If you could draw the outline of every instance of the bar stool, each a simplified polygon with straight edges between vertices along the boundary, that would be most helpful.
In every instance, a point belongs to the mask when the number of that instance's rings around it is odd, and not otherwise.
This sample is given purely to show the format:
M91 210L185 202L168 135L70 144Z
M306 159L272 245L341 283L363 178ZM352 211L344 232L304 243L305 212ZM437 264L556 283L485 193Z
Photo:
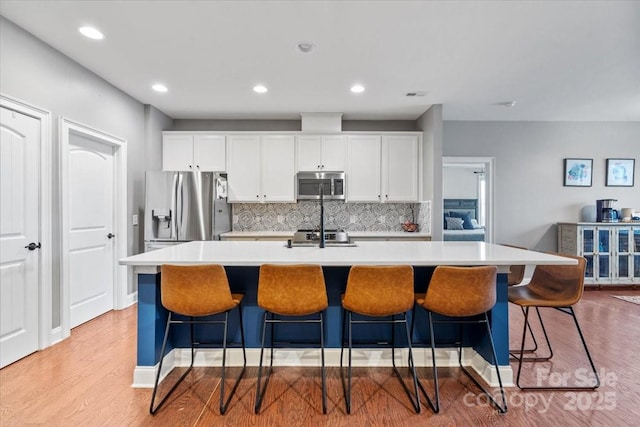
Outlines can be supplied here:
M263 399L273 367L273 354L274 350L273 327L275 323L318 323L320 328L321 367L322 375L322 398L323 414L327 413L326 380L324 345L324 327L323 312L328 308L328 300L322 267L318 265L273 265L265 264L260 267L258 287L257 303L264 311L260 359L256 389L255 414L259 413ZM270 325L271 349L269 370L263 388L261 388L263 357L267 323ZM291 319L291 317L308 316L318 314L319 319Z
M425 309L428 314L432 355L433 373L435 388L435 404L429 397L426 391L420 382L418 384L434 411L438 413L440 409L439 390L435 352L434 323L457 323L462 326L467 323L484 323L488 334L502 398L502 407L498 404L492 396L468 371L462 364L462 332L458 352L458 361L461 369L482 391L496 407L500 413L507 413L507 405L488 317L488 313L494 306L496 302L496 288L497 266L464 267L437 266L429 283L426 294L415 294L416 305ZM432 312L453 319L433 320ZM477 320L465 319L469 317L481 317Z
M520 285L523 281L526 268L526 265L511 265L510 268L507 279L507 283L509 287ZM523 350L526 353L532 353L536 352L538 348L538 344L535 336L531 327L530 323L527 322L526 325L533 342L533 348ZM510 348L509 353L511 359L517 359L515 352L519 350L511 349ZM513 245L505 244L501 244L504 246L515 248L517 249L528 250L527 248ZM520 307L524 317L525 312L523 307Z
M557 254L565 257L574 259L579 262L575 265L537 265L532 278L528 285L509 288L508 293L509 302L516 304L524 309L525 319L520 350L518 359L518 368L516 383L521 390L593 390L599 387L600 380L583 335L573 308L581 299L584 288L584 277L586 265L586 258ZM591 386L560 386L556 387L538 386L521 386L520 381L522 362L549 361L553 356L553 352L539 309L541 307L553 308L563 313L571 315L573 319L595 378L595 384ZM538 315L549 351L549 357L534 357L524 358L524 347L530 307L535 308Z
M352 266L349 273L345 293L342 300L343 312L343 336L341 352L341 374L347 414L351 413L352 353L352 324L392 324L392 358L393 370L411 401L416 413L420 413L420 403L412 350L406 313L412 308L414 283L413 268L409 266ZM395 357L395 326L399 323L404 323L409 353L409 368L413 378L414 390L413 396L405 384L396 366ZM344 379L343 354L345 345L344 330L348 325L348 382L346 386ZM353 313L374 319L353 320Z
M220 387L220 412L223 416L246 370L246 355L242 319L241 302L244 294L231 294L228 281L223 265L199 265L195 266L161 265L161 303L169 312L161 351L161 355L151 400L150 413L154 415L166 400L191 370L193 366L196 344L205 344L194 342L194 324L224 324L222 347L222 367ZM170 328L171 324L190 324L191 362L189 367L161 400L154 409L154 405ZM242 351L244 361L242 370L235 381L234 385L226 401L224 399L228 322L229 312L238 307ZM213 320L201 318L224 313L224 320ZM187 316L189 320L174 319L174 315Z

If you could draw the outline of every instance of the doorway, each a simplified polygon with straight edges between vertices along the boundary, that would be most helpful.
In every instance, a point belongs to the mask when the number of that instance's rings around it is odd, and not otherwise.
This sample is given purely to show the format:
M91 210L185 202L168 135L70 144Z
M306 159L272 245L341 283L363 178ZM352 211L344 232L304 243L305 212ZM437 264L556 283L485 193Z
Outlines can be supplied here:
M443 231L443 240L480 241L490 243L494 242L493 211L493 191L495 167L494 168L495 159L486 157L443 157L443 212L445 216L444 223L447 223L446 216L462 217L467 214L473 221L473 229L464 221L464 230Z
M61 157L62 264L62 319L63 335L68 336L72 328L115 308L121 308L127 292L127 269L118 265L117 259L127 256L126 203L126 141L114 136L62 118L60 123Z
M46 111L9 97L0 96L0 311L0 368L51 344L51 259L52 247L50 235L51 230L50 139L50 113Z

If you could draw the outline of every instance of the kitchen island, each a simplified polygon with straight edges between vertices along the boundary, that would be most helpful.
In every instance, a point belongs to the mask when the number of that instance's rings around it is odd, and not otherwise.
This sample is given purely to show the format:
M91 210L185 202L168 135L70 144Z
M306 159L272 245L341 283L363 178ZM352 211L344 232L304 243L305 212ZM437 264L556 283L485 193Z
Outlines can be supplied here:
M165 264L180 264L185 265L215 263L225 266L232 291L244 293L243 316L249 365L257 365L259 351L251 351L260 347L260 326L262 311L256 304L259 266L266 263L281 264L319 264L323 266L329 301L326 317L326 346L336 350L334 355L329 354L328 365L339 365L340 330L341 315L340 294L344 291L350 265L395 265L406 264L414 267L415 291L425 292L434 267L441 265L471 266L476 265L498 265L497 302L491 313L491 324L501 372L510 384L511 372L508 360L508 309L506 276L510 265L574 264L575 260L554 255L479 242L419 242L415 241L359 242L357 246L324 248L312 247L287 248L284 242L270 241L209 241L187 243L122 259L120 263L134 268L138 283L138 333L137 366L134 375L134 386L150 386L158 363L167 314L160 301L160 265ZM487 337L469 328L463 339L463 344L471 359L470 364L492 384L492 367L486 360L491 360ZM168 368L182 364L181 350L188 347L188 329L177 327L172 330L166 358ZM315 350L303 344L303 349L295 348L284 361L275 361L280 364L315 364ZM374 326L355 332L359 338L369 341L384 342L389 340L392 331ZM450 347L457 336L456 329L447 325L436 329L436 340ZM361 351L360 362L365 365L385 363L388 353ZM427 342L429 333L424 314L418 311L414 337ZM219 365L219 352L202 351L203 357L196 361L202 365ZM218 329L196 330L197 339L217 339L222 336ZM287 339L287 327L295 328L299 325L278 326L277 336L280 341ZM238 322L232 318L231 336L239 338ZM430 358L425 354L416 358L416 364L426 363ZM448 358L456 363L457 359L450 354ZM319 340L311 334L310 341ZM231 364L236 360L232 355Z

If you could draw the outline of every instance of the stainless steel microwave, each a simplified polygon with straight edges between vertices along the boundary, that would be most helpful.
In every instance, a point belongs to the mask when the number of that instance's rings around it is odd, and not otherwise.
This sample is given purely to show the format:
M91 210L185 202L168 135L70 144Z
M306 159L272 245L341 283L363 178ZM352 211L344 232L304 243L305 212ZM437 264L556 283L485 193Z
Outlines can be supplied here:
M345 200L345 172L299 172L297 175L297 200L320 200L320 189L322 186L324 200Z

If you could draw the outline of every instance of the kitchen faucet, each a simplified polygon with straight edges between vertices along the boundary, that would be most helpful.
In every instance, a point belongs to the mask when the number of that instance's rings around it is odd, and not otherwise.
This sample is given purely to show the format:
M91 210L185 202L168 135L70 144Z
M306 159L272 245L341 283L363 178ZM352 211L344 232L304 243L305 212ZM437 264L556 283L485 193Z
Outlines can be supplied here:
M324 212L323 199L324 195L323 186L321 183L319 187L320 205L320 237L319 248L324 248L325 246L325 237L324 216Z

